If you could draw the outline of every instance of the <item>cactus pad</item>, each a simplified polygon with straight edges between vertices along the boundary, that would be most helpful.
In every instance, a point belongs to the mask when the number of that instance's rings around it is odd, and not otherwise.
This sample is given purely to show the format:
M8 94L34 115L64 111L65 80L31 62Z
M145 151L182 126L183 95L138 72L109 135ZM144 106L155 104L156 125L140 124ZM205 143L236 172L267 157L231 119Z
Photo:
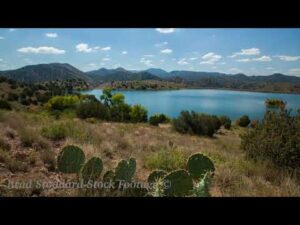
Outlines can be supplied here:
M100 177L101 173L103 169L103 164L101 159L97 157L93 157L85 163L81 171L81 176L84 181L95 180L99 177Z
M152 172L151 172L148 178L148 183L152 183L156 182L159 178L163 178L166 174L166 172L161 170L156 170Z
M190 193L193 189L193 181L187 171L183 170L178 170L168 174L164 179L164 184L169 186L164 188L164 193L166 196L179 197L186 196L190 194Z
M103 180L104 182L108 182L112 180L114 180L115 174L112 170L110 170L106 172L103 176Z
M57 160L58 169L60 172L67 173L76 173L80 172L80 170L85 160L85 156L83 150L78 147L70 145L65 147L64 147L59 154Z
M194 189L194 190L196 197L210 197L209 189L211 184L211 175L207 173L206 173L202 179L201 179L199 183L197 183Z
M132 179L136 170L136 162L134 158L130 158L130 159L126 161L127 160L121 160L118 164L117 168L115 170L115 179L118 180L122 180L127 182L131 182Z
M190 174L193 179L202 179L207 172L212 172L215 170L213 162L207 157L202 154L194 154L188 159L187 168Z

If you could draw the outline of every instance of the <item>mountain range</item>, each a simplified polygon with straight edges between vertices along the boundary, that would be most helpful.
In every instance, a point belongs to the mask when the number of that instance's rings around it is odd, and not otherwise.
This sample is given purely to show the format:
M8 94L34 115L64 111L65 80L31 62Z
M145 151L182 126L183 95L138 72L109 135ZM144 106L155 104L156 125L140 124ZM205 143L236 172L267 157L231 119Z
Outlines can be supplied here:
M183 83L193 88L222 88L246 90L256 90L279 91L283 88L279 87L284 85L284 92L300 92L300 77L290 76L278 73L267 76L247 76L244 74L229 74L214 72L180 71L174 71L168 72L158 68L152 68L141 71L131 71L120 67L115 69L111 69L101 68L97 70L86 72L81 71L69 64L63 63L52 63L48 64L29 65L15 70L0 71L0 76L4 76L11 79L26 83L32 83L49 81L54 80L59 80L80 79L86 81L92 86L96 86L102 83L116 81L151 80L166 81L178 83Z
M0 71L0 76L4 76L10 79L12 79L20 82L29 83L45 82L46 81L61 80L80 79L89 82L89 83L94 81L85 73L74 67L69 64L63 63L53 63L49 64L30 65L14 70Z

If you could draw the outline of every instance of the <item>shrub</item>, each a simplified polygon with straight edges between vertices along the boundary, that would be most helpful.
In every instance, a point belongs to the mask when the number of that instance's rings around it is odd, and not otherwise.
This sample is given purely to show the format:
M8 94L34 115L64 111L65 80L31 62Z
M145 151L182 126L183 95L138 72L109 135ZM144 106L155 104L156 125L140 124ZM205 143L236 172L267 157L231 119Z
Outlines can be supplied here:
M14 173L15 172L21 171L22 172L27 172L28 170L28 165L25 163L18 160L13 157L7 152L0 149L0 162L5 164L6 166L10 171Z
M37 92L39 93L36 93L36 97L38 102L44 103L48 102L51 98L51 94L49 92L41 93Z
M18 94L14 93L8 93L8 95L7 100L10 101L17 101L19 97Z
M217 116L209 115L205 114L195 113L193 110L191 113L188 111L182 111L178 118L174 119L173 122L173 126L175 130L181 133L186 133L200 135L206 135L211 137L221 126L221 124Z
M25 98L21 98L20 101L21 104L27 106L31 104L31 103L30 99Z
M5 77L0 76L0 83L8 81L7 80L7 78Z
M76 110L76 113L79 118L84 119L88 118L92 118L92 117L105 120L108 119L109 115L109 112L107 108L100 102L83 102L85 103L81 103Z
M220 116L219 119L222 126L224 126L225 129L230 129L231 127L231 121L229 117L227 116Z
M64 110L70 108L75 108L76 105L80 102L80 98L76 95L70 95L66 96L57 96L53 97L47 102L46 107L47 109L52 110Z
M166 123L170 122L170 117L169 119L166 115L162 114L156 114L152 116L149 119L149 123L152 125L156 126L161 123Z
M139 105L136 105L132 106L130 114L130 117L131 121L136 123L141 122L147 122L147 110L142 106L138 104Z
M53 151L49 149L45 150L40 152L40 157L43 162L44 163L46 168L50 171L54 171L56 167L56 162L55 155L54 151Z
M295 116L291 116L289 112L283 108L279 111L281 112L271 111L268 110L265 114L264 119L253 128L248 130L245 134L241 135L241 147L246 153L247 157L257 160L264 160L273 162L276 166L285 168L290 169L300 169L300 120Z
M13 139L15 138L17 134L15 130L9 127L8 126L5 130L5 133L8 138Z
M285 107L286 103L279 99L267 99L265 102L266 107L269 108L276 108Z
M111 99L112 103L112 105L120 104L124 104L125 100L125 98L123 94L121 93L117 93L113 95Z
M54 124L53 124L48 127L44 127L42 130L42 135L47 138L53 140L60 140L65 138L67 133L67 128L66 130L65 124L61 123L56 123Z
M0 149L2 149L8 151L11 149L11 145L4 139L0 137Z
M248 116L247 115L243 115L243 116L239 118L236 122L237 125L243 127L247 127L251 121L250 120Z
M19 132L20 139L23 147L32 147L34 142L37 140L37 136L34 130L30 129L28 129L22 128Z
M186 164L187 157L184 153L184 152L178 149L174 149L166 150L168 149L163 149L157 153L153 153L146 157L145 162L145 167L148 169L153 170L158 169L168 171L170 171L178 169L183 169L185 166L185 162Z
M231 123L227 122L224 124L224 128L228 130L231 128Z
M0 109L10 110L13 108L11 106L7 101L3 100L0 99Z
M131 106L127 104L123 103L122 104L118 104L114 105L110 108L110 118L112 121L121 122L129 122L131 118L130 114L131 112Z

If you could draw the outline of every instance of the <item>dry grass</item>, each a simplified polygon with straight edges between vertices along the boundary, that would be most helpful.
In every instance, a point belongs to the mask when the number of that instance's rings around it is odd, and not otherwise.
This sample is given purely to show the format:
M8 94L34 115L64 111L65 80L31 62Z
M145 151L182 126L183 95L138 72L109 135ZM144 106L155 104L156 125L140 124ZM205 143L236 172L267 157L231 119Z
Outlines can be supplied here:
M212 196L300 196L300 185L298 179L289 173L275 168L268 162L255 162L245 159L244 155L240 148L240 135L245 129L233 126L231 130L222 130L213 138L184 135L177 133L169 126L154 126L143 124L110 123L98 121L89 122L67 117L57 120L42 113L36 114L30 113L0 112L0 125L6 129L1 129L0 134L6 136L11 146L11 152L36 150L40 155L34 155L26 161L30 169L22 174L22 178L34 177L39 174L45 179L53 179L58 175L54 172L55 162L55 157L63 146L73 144L83 148L87 158L95 156L101 157L104 163L104 171L115 168L119 160L135 156L137 163L137 172L134 178L139 181L146 181L151 170L164 167L175 167L180 168L189 155L200 152L206 154L214 161L216 169L211 192ZM48 127L56 123L63 123L66 130L66 136L64 140L56 141L47 141L41 137L41 132L44 127ZM28 139L33 143L48 143L38 149L33 144L29 147L24 148L22 144L24 137L22 129L30 130ZM46 192L45 195L56 196L73 195L73 192ZM14 135L5 135L9 128ZM0 178L9 176L0 172ZM0 155L6 157L3 150ZM35 171L44 171L42 173ZM170 153L168 156L165 152ZM169 161L165 159L173 159Z

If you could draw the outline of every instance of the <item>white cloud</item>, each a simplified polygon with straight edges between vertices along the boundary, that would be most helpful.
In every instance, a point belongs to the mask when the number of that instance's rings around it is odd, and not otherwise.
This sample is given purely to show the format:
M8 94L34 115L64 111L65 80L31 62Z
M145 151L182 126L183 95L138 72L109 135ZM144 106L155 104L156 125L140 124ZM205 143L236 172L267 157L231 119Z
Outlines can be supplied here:
M290 69L289 72L290 74L296 76L300 76L300 68L292 68L294 69Z
M153 58L155 56L151 54L147 54L145 55L144 56L144 57L148 57Z
M13 32L17 30L15 29L11 28L10 27L9 32Z
M89 63L88 65L92 67L96 67L96 64L94 63Z
M197 59L197 57L193 57L189 58L189 60L193 61Z
M4 40L5 38L1 36L0 35L0 40Z
M169 43L165 41L165 42L155 44L155 47L162 47L168 44Z
M112 49L110 48L112 47L109 46L101 48L102 51L108 51Z
M275 56L278 57L280 60L285 61L296 61L300 59L300 56L293 56L281 55L279 56Z
M0 62L2 62L4 60L0 58Z
M209 53L208 53L203 56L202 57L202 62L201 60L200 64L213 64L221 59L223 57L220 55L218 55L212 52L211 52Z
M75 45L76 51L80 52L91 53L89 52L94 52L98 50L107 51L111 50L111 47L110 46L104 47L97 46L93 47L89 47L89 45L85 43L79 43L81 44L77 44L76 47Z
M65 54L66 51L64 50L58 49L54 47L43 46L41 47L24 47L17 50L18 52L25 53L44 54Z
M174 28L158 28L155 30L161 33L166 34L167 34L175 32L176 29Z
M163 59L161 59L160 62L162 62L162 63L166 61Z
M266 67L267 70L274 70L274 68L272 67Z
M259 55L260 53L260 49L258 48L251 48L247 49L241 49L241 51L239 52L237 52L230 56L232 58L242 55Z
M179 65L187 65L188 63L186 60L186 58L183 58L181 59L177 62Z
M160 51L162 52L160 53L166 54L170 54L174 51L171 49L164 49Z
M75 45L76 51L81 52L83 52L88 53L92 51L92 48L89 48L88 44L84 43L79 43L81 44L77 44L76 47Z
M126 51L122 51L121 55L122 54L125 55L129 53Z
M102 57L102 61L110 61L111 59L107 57L103 58Z
M238 59L235 61L240 62L250 62L252 60L248 58L244 58L246 59Z
M268 62L272 61L272 58L269 56L263 56L258 58L254 58L251 60L255 61L264 62Z
M57 38L58 37L57 33L46 33L45 36L49 38Z
M146 65L147 66L154 66L152 62L153 61L148 59L142 58L140 59L140 63L142 63Z

